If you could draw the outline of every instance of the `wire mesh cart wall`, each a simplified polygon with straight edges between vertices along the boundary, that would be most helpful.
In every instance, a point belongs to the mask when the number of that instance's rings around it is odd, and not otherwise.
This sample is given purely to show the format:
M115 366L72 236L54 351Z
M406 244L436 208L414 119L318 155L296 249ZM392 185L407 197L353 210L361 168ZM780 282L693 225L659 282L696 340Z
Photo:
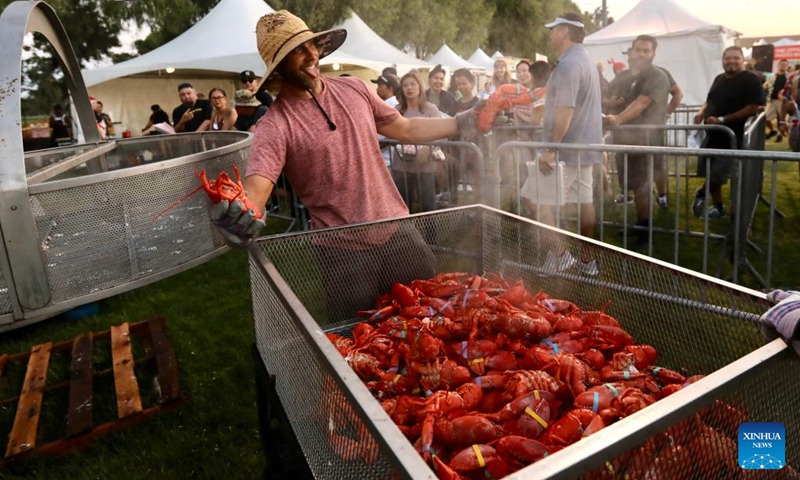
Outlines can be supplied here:
M677 470L683 478L750 478L736 466L736 430L741 422L783 422L787 433L787 467L772 478L787 478L800 463L796 437L800 424L794 405L799 392L800 360L782 340L767 341L757 321L768 305L759 293L561 231L487 207L477 205L388 221L259 239L249 252L257 352L262 364L275 379L275 390L314 478L437 478L325 336L325 332L347 332L356 322L355 309L365 309L395 281L407 282L411 276L425 272L426 242L435 258L434 273L464 271L476 274L500 272L508 279L522 278L531 292L541 288L554 297L570 300L586 310L599 309L611 301L607 309L638 342L656 346L661 367L707 375L704 379L508 477L518 478L637 478L650 468L660 452L655 447L646 456L640 446L647 441L653 446L671 426L692 433L688 422L696 413L707 414L718 399L733 407L730 411L714 410L709 421L728 440L706 441L702 434L693 449L701 460L688 461ZM548 274L539 268L556 239L576 256L585 248L598 260L602 273L595 278L571 273ZM377 276L374 264L384 265Z

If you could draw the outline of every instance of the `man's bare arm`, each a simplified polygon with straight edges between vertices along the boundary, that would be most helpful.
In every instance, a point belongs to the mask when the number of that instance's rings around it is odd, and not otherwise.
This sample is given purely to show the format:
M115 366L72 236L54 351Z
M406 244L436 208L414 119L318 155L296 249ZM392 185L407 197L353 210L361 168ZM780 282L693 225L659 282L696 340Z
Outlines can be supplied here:
M265 208L268 200L274 188L274 184L271 180L259 175L251 175L246 177L243 183L247 196L260 211L263 216L266 212Z
M398 117L398 119L388 125L378 129L378 133L385 136L402 142L411 143L419 143L439 140L459 134L456 118L431 118L417 117L409 119L402 117Z
M716 117L710 117L706 118L706 123L712 124L733 122L739 120L743 120L748 118L754 115L758 112L759 106L758 104L750 104L733 113L725 115L721 123Z
M682 100L684 95L679 85L675 84L670 90L671 98L670 102L667 108L667 115L669 116L676 111Z
M624 124L636 118L653 103L651 98L643 95L640 95L622 112L617 115L610 115L606 117L606 122L616 125Z
M574 107L558 107L555 114L553 127L551 133L550 139L547 140L552 143L561 143L569 128L574 111Z

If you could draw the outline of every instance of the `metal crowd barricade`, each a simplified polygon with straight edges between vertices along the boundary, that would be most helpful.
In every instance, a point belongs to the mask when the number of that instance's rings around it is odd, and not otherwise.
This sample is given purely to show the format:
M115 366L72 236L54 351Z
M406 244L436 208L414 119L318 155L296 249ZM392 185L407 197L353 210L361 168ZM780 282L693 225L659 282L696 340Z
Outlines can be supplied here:
M731 149L735 150L737 146L735 134L731 129L723 125L623 125L615 127L611 132L613 145L613 132L632 131L643 131L649 137L654 131L667 136L665 147L688 147L686 140L687 136L683 136L683 143L678 142L679 138L673 134L700 131L708 133L715 131L725 134L729 140ZM678 157L673 157L673 162L668 162L665 158L668 178L677 178L679 169L683 168L683 174L685 178L698 177L691 170L692 163L687 157L681 165ZM684 204L685 212L684 234L690 236L695 235L690 228L689 223L690 203ZM691 198L689 182L685 182L685 198ZM618 185L626 196L628 191L627 186ZM627 170L627 154L624 160L624 166ZM611 226L618 226L612 222ZM629 177L626 171L625 178ZM672 230L666 230L668 234ZM707 235L708 231L702 234Z
M483 152L476 144L470 142L446 140L415 144L403 143L389 139L382 139L381 143L384 150L384 158L388 158L387 166L403 199L412 211L428 211L455 206L482 203L487 203L487 191L492 190L491 175L487 175Z
M703 238L701 265L689 267L708 274L711 242L720 245L720 254L715 274L721 278L724 274L723 264L727 259L731 265L729 278L734 282L740 282L742 272L747 271L764 289L773 287L775 212L776 188L779 162L800 163L800 154L742 150L696 149L665 147L647 147L612 145L578 145L526 142L507 142L496 149L495 156L505 153L512 149L554 150L558 158L563 151L577 151L579 156L589 152L603 152L621 155L646 155L648 164L648 181L652 186L654 157L658 155L671 155L685 160L691 157L702 157L706 159L706 175L710 172L710 158L731 159L736 161L733 175L727 195L732 205L729 224L722 224L726 220L717 221L713 233L710 227L713 222L704 216L702 233L689 231L689 235L680 228L680 214L683 205L692 202L693 194L686 198L681 195L683 182L695 181L677 172L674 198L671 205L674 209L673 228L660 228L654 224L653 205L652 197L649 203L651 213L647 227L635 227L629 230L646 233L647 240L642 252L654 257L654 233L663 232L672 236L672 249L671 262L681 266L681 237ZM760 180L750 181L749 172L759 168L763 161L771 162L770 217L766 232L761 229L754 231L750 219L758 198L743 185L755 186L751 190L758 190ZM610 218L604 202L595 200L594 204L600 240L605 242L607 226L616 225L623 227L622 246L628 248L629 219L627 205L623 205L621 218ZM747 234L767 237L766 260L764 267L766 273L763 278L756 269L747 259L745 249L752 244ZM574 203L555 208L556 227L574 230L571 223L581 221L581 211ZM523 184L517 179L517 200L507 209L514 213L523 214L520 195ZM540 198L532 200L538 209L546 199ZM660 252L661 259L669 259L670 255Z
M694 123L694 117L700 109L702 105L680 105L670 117L667 123L670 125L688 125Z

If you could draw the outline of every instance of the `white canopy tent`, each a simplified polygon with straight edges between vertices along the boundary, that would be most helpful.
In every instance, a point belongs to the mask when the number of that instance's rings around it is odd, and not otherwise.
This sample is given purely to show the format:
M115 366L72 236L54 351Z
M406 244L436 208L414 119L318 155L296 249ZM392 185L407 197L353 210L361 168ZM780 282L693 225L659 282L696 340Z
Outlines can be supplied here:
M503 58L505 56L498 50L493 54L492 53L491 58L494 62L495 61L499 58Z
M148 122L150 104L160 104L169 114L178 103L177 85L189 81L198 92L207 94L214 87L223 88L231 100L238 85L238 72L248 69L261 76L266 68L257 50L255 29L258 18L275 11L262 0L221 0L209 13L181 35L164 45L136 58L110 66L81 71L91 94L104 103L105 111L135 134ZM338 28L347 28L349 38L343 47L351 44L355 46L340 49L324 59L327 71L336 63L343 69L348 66L348 72L367 80L387 66L398 63L398 68L424 68L429 65L396 49L379 37L355 14Z
M485 69L493 69L494 60L480 48L477 48L473 53L467 60L468 62L481 67Z
M787 38L783 38L773 43L774 46L788 46L800 44L800 41L794 40Z
M483 70L483 67L473 64L466 60L465 60L457 54L445 44L434 54L425 59L428 63L435 65L439 64L451 71L461 68L466 68L472 70Z
M351 12L351 16L344 21L332 27L334 29L345 29L347 33L347 38L341 47L332 55L321 60L320 65L332 65L336 63L341 63L339 56L349 57L351 62L361 66L366 66L379 72L385 67L391 65L395 67L400 76L412 69L429 69L434 65L419 59L400 50L389 43L372 30L355 12Z
M723 26L707 22L693 15L672 0L642 0L624 16L607 27L585 38L584 44L592 60L605 62L609 59L621 60L634 39L639 35L645 34L655 36L659 42L654 64L668 69L685 94L683 104L698 105L703 103L713 80L722 70L721 61L722 51L733 44L738 33Z

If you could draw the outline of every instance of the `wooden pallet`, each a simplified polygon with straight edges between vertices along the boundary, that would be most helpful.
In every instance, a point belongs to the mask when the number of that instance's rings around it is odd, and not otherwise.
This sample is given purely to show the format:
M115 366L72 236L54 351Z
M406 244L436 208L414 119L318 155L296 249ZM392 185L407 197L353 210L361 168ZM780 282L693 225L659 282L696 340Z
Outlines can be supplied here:
M13 362L28 362L22 390L18 396L0 399L0 406L17 402L17 408L5 455L0 464L27 458L30 454L60 456L85 447L96 437L132 426L162 411L175 408L183 404L178 375L178 362L165 333L166 320L161 316L133 324L123 324L98 333L85 333L71 340L54 345L50 343L34 346L30 352L14 355L0 354L0 380L6 366ZM65 388L69 388L69 401L67 413L65 437L40 445L36 443L43 397ZM93 426L93 382L96 378L113 374L116 395L117 419ZM139 387L134 371L135 366L154 361L157 373L154 381L158 397L150 408L143 408ZM71 351L69 380L46 386L51 353ZM110 341L113 368L101 371L94 370L93 350L95 341ZM134 359L131 336L141 337L145 356Z

